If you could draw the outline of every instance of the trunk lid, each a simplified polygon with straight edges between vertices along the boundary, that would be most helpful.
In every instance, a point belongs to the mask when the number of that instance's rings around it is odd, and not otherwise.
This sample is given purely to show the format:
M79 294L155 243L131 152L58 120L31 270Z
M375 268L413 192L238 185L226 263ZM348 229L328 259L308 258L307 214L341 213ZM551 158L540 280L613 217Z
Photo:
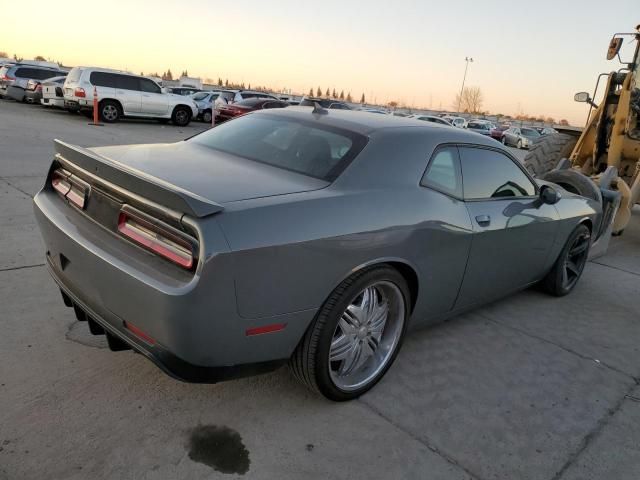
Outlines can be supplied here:
M161 144L113 146L84 149L56 141L56 150L67 160L120 186L163 205L200 217L215 213L224 209L223 204L243 200L317 190L328 186L329 182L228 154L189 142Z

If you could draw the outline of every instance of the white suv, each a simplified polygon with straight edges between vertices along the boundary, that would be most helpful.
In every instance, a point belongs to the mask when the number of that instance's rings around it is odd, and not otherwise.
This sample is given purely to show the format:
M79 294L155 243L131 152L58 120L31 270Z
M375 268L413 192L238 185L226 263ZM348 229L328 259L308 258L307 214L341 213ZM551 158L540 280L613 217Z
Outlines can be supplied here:
M97 90L99 112L103 121L110 123L118 121L121 117L125 116L166 120L170 119L175 125L186 126L191 120L198 115L198 108L192 99L184 96L167 93L154 81L148 78L126 72L99 68L83 67L76 67L69 72L63 87L65 108L71 111L92 111L94 86Z

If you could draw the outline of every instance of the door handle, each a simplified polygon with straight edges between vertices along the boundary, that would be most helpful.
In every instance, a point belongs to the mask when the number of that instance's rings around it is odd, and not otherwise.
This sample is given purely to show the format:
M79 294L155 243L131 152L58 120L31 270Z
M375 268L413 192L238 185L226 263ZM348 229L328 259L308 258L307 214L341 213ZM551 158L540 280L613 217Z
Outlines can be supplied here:
M485 227L485 226L489 226L491 220L489 215L479 215L475 217L476 220L479 225Z

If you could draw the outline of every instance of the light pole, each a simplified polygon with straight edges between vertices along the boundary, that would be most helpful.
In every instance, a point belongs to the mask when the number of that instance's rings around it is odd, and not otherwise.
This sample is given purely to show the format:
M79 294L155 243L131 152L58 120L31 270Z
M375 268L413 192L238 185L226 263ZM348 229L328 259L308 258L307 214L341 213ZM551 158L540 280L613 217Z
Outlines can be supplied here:
M472 57L465 57L465 61L466 63L465 68L462 85L458 101L458 113L460 113L460 103L462 98L467 71L469 64L469 63L473 63L473 61L474 61Z

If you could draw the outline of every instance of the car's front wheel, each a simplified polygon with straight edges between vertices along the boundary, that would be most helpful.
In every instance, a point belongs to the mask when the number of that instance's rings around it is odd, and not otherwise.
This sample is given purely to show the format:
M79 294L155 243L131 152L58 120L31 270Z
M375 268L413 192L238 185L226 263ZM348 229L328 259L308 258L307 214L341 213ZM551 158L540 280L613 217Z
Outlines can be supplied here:
M205 110L202 115L202 118L203 122L210 124L211 124L212 120L212 114L211 110Z
M178 106L174 110L171 118L174 125L182 127L188 125L190 122L192 113L185 107Z
M290 367L296 377L310 388L335 401L344 401L358 397L374 386L388 370L398 353L407 325L410 307L407 283L399 271L387 266L381 266L364 270L343 281L332 293L321 308L290 360Z
M564 296L571 292L580 278L587 261L591 244L591 233L589 228L585 224L580 224L573 231L569 237L563 249L551 270L541 282L542 289L555 296Z
M520 149L522 149L522 140L518 140L517 144L517 148Z

